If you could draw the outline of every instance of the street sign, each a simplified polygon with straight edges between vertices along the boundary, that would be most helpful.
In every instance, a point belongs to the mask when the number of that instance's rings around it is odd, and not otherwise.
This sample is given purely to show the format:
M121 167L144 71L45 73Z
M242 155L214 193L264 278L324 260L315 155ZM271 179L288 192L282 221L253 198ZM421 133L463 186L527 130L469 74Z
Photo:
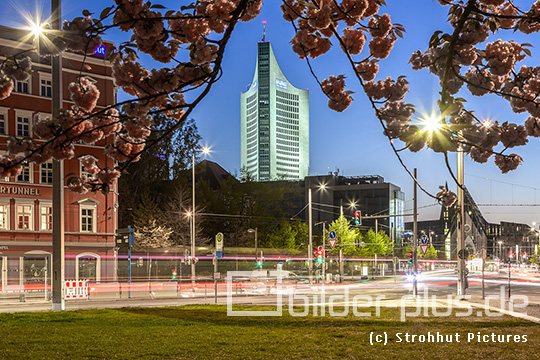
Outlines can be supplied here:
M329 234L329 238L331 239L335 239L337 234L336 233L335 231L330 231Z
M217 272L213 273L213 278L214 280L218 280L221 279L221 274L220 272Z
M217 233L215 237L216 245L215 244L216 250L217 251L223 251L223 233L219 232L221 233Z
M393 263L395 264L399 263L399 258L398 257L394 257L393 259Z
M334 249L335 245L337 241L337 239L329 239L328 241L331 247L331 249Z
M422 235L420 239L420 243L423 245L428 243L428 237L426 235Z
M223 251L216 251L216 258L220 259L223 258Z
M423 256L425 256L427 252L427 250L429 246L428 244L422 244L421 243L420 248L423 254Z
M133 227L129 226L128 227L128 228L117 229L116 232L115 239L116 237L116 246L119 247L134 247L135 234L134 233L135 231Z

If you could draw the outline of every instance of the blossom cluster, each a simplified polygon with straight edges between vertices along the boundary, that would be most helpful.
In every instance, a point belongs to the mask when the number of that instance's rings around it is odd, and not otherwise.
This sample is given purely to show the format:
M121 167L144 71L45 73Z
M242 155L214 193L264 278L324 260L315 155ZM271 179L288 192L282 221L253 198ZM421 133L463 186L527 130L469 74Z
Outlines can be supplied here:
M487 42L490 35L502 29L512 29L527 34L540 31L539 17L540 13L540 1L535 1L528 11L523 11L509 0L479 0L465 11L465 5L454 1L440 0L441 5L454 5L449 12L451 23L455 30L452 46L448 36L435 34L431 40L429 49L425 52L417 51L412 54L410 61L414 70L427 68L432 73L439 77L442 89L441 111L456 104L452 95L457 93L465 84L471 95L482 96L492 93L500 95L509 102L515 113L529 112L530 116L522 126L506 122L499 124L496 120L488 126L476 119L465 123L459 122L466 118L467 111L459 103L458 110L446 115L450 116L447 124L448 134L459 132L461 137L447 135L448 143L442 149L451 152L459 141L474 161L484 163L495 153L495 163L504 173L514 169L522 162L522 158L515 154L505 155L494 150L499 143L505 149L526 145L528 136L540 136L537 120L540 116L540 68L522 65L518 70L519 63L529 54L525 44L499 39Z
M362 84L367 95L375 99L374 94L380 83L369 83L374 80L379 69L377 61L388 57L397 38L394 32L394 26L388 14L378 15L380 10L381 2L376 0L315 0L311 1L285 0L281 6L284 19L295 24L296 33L291 42L293 51L301 58L315 58L328 52L332 47L331 38L335 37L343 51L350 57L361 54L368 42L369 56L355 63L354 69L358 77L368 83ZM350 104L352 99L349 95L352 91L345 91L344 75L332 76L320 83L323 91L329 98L329 107L337 111L344 111ZM377 98L385 97L389 101L400 101L408 88L400 81L396 83L387 79L386 90L378 89L385 94ZM342 31L338 31L338 26L342 21L346 26Z
M161 112L181 122L185 121L186 110L195 106L201 99L188 103L183 94L205 85L210 86L219 76L220 57L227 42L219 39L216 34L223 34L238 21L248 21L254 19L260 12L263 0L201 0L177 10L161 11L162 6L155 6L142 0L115 0L115 6L105 9L98 19L93 19L88 11L83 11L83 16L64 22L62 37L47 36L56 46L56 53L50 48L40 50L41 55L54 55L65 50L86 54L92 53L96 47L102 43L102 35L105 28L117 27L122 31L132 33L131 40L108 52L106 56L112 63L112 75L116 85L133 98L120 106L98 107L100 93L95 83L84 77L68 86L72 107L64 111L55 119L36 117L33 129L40 142L35 144L32 140L12 138L8 142L8 155L0 157L0 176L19 174L23 160L41 163L50 159L71 159L75 156L74 143L94 144L98 141L106 140L105 154L118 162L137 161L146 146L146 140L150 134L153 114ZM119 169L99 167L95 158L89 156L82 159L86 172L93 176L72 177L68 182L72 191L83 192L104 188L114 183L120 174ZM26 80L31 70L30 57L4 61L0 67L0 100L10 95L16 80ZM175 59L174 65L150 70L141 65L136 52L148 53L155 61L168 65ZM112 25L104 25L107 19L112 20ZM186 52L187 56L179 54L181 50Z
M11 60L7 59L0 64L0 101L10 96L14 88L15 81L24 81L29 78L32 64L30 57L26 56L21 59L13 59Z

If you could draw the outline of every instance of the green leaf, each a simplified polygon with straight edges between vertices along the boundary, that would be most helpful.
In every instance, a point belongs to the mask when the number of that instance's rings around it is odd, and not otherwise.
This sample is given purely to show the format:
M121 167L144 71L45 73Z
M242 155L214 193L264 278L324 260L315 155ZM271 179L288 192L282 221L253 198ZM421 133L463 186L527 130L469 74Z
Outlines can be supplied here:
M93 19L94 24L99 28L103 28L103 25L101 21L97 19Z
M434 47L438 45L440 43L439 38L439 34L440 34L443 32L439 30L432 35L429 41L429 47Z
M102 19L106 18L109 14L109 13L113 8L113 6L108 7L104 8L100 15L100 19Z

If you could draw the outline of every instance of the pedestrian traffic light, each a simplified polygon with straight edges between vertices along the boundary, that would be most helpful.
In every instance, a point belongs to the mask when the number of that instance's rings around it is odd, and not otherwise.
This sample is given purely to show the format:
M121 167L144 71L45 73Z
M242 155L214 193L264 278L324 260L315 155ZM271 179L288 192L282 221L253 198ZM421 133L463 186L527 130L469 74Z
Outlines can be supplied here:
M257 268L262 268L264 261L264 259L262 258L257 260L257 265L256 263Z
M319 246L315 251L314 253L316 262L321 263L323 262L324 257L324 253L322 247L323 246Z
M325 258L328 258L329 256L330 250L325 250Z
M361 223L361 216L360 211L356 211L354 214L354 221L355 225L360 225Z
M409 251L408 252L408 258L407 262L408 264L412 264L413 262L413 252Z

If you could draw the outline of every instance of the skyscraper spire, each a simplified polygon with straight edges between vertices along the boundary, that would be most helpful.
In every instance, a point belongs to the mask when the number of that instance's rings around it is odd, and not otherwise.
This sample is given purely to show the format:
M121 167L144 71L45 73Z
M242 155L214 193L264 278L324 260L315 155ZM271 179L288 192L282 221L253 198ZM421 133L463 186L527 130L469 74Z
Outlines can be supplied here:
M266 36L265 30L266 20L263 20L263 35L262 42L265 42L265 34Z
M309 172L309 91L296 88L287 79L280 69L271 47L271 42L267 42L263 32L263 39L257 43L257 59L255 73L249 89L240 95L241 101L241 166L257 181L290 180L302 180Z

